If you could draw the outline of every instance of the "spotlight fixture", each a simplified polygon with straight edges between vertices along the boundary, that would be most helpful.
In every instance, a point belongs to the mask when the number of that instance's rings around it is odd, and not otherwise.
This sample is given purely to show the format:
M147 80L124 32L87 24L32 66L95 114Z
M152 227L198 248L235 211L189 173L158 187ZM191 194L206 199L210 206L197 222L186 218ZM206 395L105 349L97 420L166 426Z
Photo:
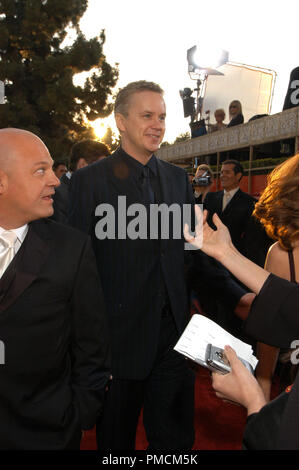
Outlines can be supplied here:
M224 75L216 69L224 64L228 62L229 55L228 51L223 50L210 47L209 46L201 47L195 45L191 48L187 50L188 71L199 74L212 75Z
M198 46L196 45L187 50L188 71L190 78L197 81L197 88L193 91L197 91L195 113L192 121L195 119L202 118L202 108L206 83L207 79L209 75L225 75L216 68L228 62L229 56L228 51L209 46Z

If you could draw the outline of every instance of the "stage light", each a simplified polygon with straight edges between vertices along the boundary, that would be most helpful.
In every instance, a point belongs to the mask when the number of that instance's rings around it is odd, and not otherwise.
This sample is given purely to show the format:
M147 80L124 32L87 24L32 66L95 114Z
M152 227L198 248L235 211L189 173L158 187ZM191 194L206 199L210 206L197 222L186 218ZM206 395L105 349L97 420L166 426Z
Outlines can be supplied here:
M199 46L194 46L187 50L188 71L199 74L212 75L224 75L216 69L224 64L228 62L229 55L227 51L213 47L209 46Z

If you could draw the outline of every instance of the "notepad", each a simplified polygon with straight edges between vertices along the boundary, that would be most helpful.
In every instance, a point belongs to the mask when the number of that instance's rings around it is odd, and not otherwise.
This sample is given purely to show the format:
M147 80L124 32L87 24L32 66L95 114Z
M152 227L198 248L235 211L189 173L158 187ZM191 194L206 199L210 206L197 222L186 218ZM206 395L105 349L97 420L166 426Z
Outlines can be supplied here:
M208 343L223 349L225 345L231 346L236 352L237 356L250 364L254 371L258 362L257 358L254 356L252 346L235 337L229 333L212 320L200 314L194 314L174 348L178 352L203 366L209 368L208 364L206 362L206 352Z

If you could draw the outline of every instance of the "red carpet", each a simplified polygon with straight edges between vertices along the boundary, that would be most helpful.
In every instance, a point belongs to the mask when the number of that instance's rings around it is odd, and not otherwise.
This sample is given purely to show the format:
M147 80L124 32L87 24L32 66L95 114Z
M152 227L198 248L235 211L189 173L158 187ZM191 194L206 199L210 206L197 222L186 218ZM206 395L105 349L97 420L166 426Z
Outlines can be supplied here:
M196 377L195 394L195 425L196 435L193 449L198 450L234 450L241 449L242 436L246 421L246 411L241 407L223 402L221 399L217 398L211 386L211 382L208 370L198 366ZM95 430L85 432L81 445L81 450L96 450ZM147 442L142 422L142 415L139 421L136 443L136 450L145 450L147 447Z

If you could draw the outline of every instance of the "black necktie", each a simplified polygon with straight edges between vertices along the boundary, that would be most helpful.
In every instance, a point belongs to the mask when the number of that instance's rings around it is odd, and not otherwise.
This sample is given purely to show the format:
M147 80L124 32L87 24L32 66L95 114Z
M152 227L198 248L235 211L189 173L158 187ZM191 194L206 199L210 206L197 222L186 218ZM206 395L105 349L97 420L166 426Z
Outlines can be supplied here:
M145 205L154 204L155 202L155 198L153 189L151 184L150 177L150 169L148 166L144 166L142 170L141 180L141 184L142 196Z

